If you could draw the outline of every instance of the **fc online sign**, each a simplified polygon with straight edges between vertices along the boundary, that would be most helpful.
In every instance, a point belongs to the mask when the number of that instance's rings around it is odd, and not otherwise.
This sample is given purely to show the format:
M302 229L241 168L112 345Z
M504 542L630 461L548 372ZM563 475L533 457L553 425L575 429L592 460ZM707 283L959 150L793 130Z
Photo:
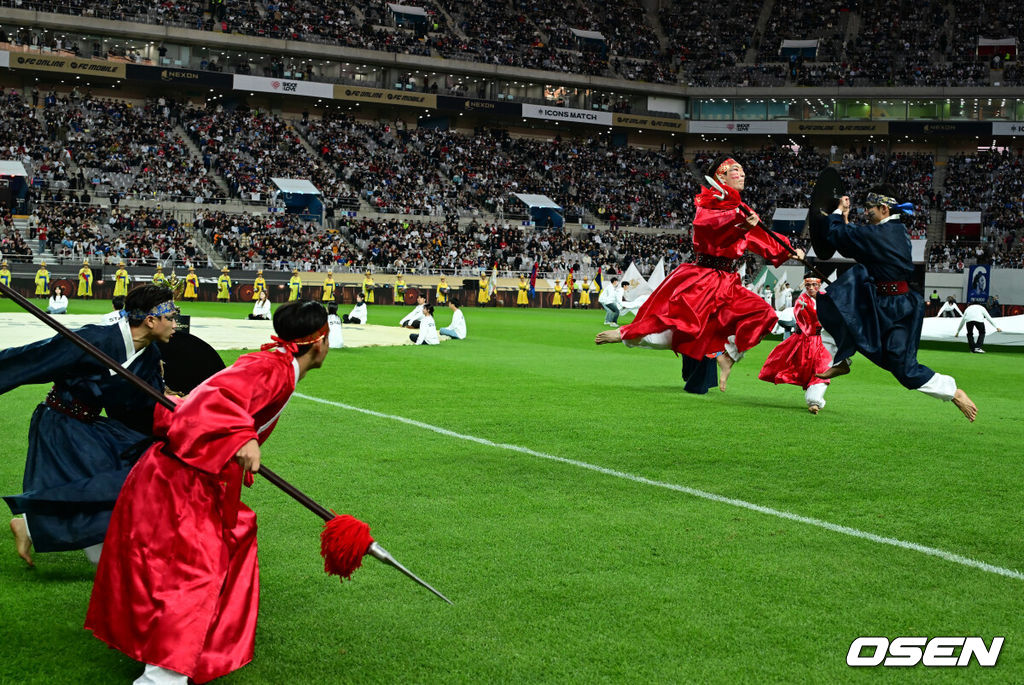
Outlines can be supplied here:
M995 666L1004 641L1004 637L994 637L987 648L982 637L897 637L890 642L886 637L859 637L853 641L847 656L848 666L867 667L883 666L890 667L911 667L921 663L927 667L967 667L974 656L980 666L987 667ZM954 653L960 647L959 655Z

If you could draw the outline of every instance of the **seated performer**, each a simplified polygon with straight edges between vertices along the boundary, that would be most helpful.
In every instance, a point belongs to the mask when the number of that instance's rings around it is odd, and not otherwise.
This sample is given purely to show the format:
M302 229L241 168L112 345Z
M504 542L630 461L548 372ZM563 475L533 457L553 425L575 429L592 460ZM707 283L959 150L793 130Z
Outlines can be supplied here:
M817 300L818 319L835 340L837 348L831 368L818 375L828 379L849 373L851 356L858 351L878 366L888 371L905 387L953 403L970 422L975 420L977 408L952 377L938 373L918 362L917 357L925 306L920 295L910 290L907 281L913 271L910 240L905 228L898 218L900 209L912 211L910 205L898 205L892 187L883 185L871 189L866 200L867 225L849 223L850 199L847 195L840 199L838 208L828 217L813 217L812 231L836 250L857 263L841 275Z
M709 355L714 355L720 370L719 387L724 392L732 365L774 328L777 318L774 309L758 296L744 288L736 272L740 259L747 250L760 254L777 267L789 259L791 247L785 237L774 238L757 225L760 219L739 197L746 183L743 167L732 158L714 163L712 174L723 190L722 194L704 187L695 200L697 208L693 224L694 263L680 264L642 304L632 324L597 334L595 344L624 342L627 346L669 349L704 364ZM798 259L804 258L803 250L793 251ZM744 218L741 207L751 214Z
M249 314L248 319L253 320L271 320L271 304L265 290L260 290L257 294L257 298L254 304L252 313Z
M420 323L424 316L423 310L426 303L426 297L422 292L417 295L417 305L411 312L401 319L400 325L405 328L419 329Z
M356 293L356 301L354 307L348 315L344 315L343 320L344 324L365 324L367 320L367 306L362 292Z
M423 316L420 322L419 333L411 333L409 337L414 344L436 345L440 344L440 340L438 330L433 316L434 310L434 306L430 304L425 304L423 308Z
M320 368L329 352L327 314L320 302L299 301L280 306L274 314L275 340L260 351L242 356L231 366L205 380L171 412L159 405L154 415L154 432L159 438L140 459L125 482L112 517L84 625L99 639L147 666L138 683L204 683L237 670L252 660L259 599L256 514L239 499L243 483L250 484L261 463L260 445L268 438L297 383L312 369Z
M809 412L816 415L825 405L824 393L830 380L819 378L814 374L823 372L831 366L832 355L823 342L815 304L822 281L809 271L804 278L805 292L800 295L794 308L798 331L787 338L770 353L759 375L759 379L777 384L784 383L797 385L805 388L805 399Z
M64 293L62 287L58 285L54 287L52 296L49 298L47 310L47 314L66 314L68 306L68 299Z

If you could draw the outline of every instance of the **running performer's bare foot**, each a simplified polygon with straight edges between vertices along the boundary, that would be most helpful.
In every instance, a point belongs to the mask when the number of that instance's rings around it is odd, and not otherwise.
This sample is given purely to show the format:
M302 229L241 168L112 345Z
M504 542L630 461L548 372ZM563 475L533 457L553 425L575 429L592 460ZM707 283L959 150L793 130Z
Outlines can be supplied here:
M810 413L816 415L818 414L820 410L820 406L815 404L808 405L808 409Z
M719 381L718 386L721 392L725 392L726 390L728 377L735 362L726 351L716 357L717 362L719 369Z
M30 566L35 566L31 554L32 541L28 534L27 526L24 519L20 517L11 518L10 527L15 539L16 550L19 556Z
M826 379L830 379L850 373L850 364L849 360L844 360L838 364L833 366L821 373L815 374L817 378Z
M618 328L606 331L602 331L595 336L595 344L599 345L613 343L618 343L622 341L621 335Z
M977 407L966 394L963 390L958 388L955 393L952 401L970 422L974 422L977 415Z

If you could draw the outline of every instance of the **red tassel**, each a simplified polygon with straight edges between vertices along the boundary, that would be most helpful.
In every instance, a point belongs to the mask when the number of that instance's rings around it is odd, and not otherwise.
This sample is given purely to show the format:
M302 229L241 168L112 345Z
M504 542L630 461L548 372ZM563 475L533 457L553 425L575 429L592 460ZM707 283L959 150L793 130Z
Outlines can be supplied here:
M339 576L342 580L351 578L351 574L360 567L363 556L374 540L370 535L369 525L349 515L338 515L326 523L321 534L321 554L324 559L324 566L326 574Z

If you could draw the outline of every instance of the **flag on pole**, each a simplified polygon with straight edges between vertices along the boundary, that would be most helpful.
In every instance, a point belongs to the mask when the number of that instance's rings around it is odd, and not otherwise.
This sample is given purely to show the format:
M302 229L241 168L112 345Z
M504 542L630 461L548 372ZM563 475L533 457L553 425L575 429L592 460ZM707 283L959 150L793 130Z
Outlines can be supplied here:
M570 298L573 292L575 283L574 278L573 269L571 268L565 283L567 292Z
M599 267L594 281L598 294L603 290L603 282L602 278L601 267Z
M488 283L488 298L493 297L494 293L495 295L496 287L498 262L495 260L492 271L491 277Z
M530 283L528 292L531 299L536 295L536 282L537 278L539 261L535 261L533 265L532 271L530 279Z
M763 266L754 281L754 292L760 294L761 290L766 286L770 291L778 281L776 277L767 266Z

